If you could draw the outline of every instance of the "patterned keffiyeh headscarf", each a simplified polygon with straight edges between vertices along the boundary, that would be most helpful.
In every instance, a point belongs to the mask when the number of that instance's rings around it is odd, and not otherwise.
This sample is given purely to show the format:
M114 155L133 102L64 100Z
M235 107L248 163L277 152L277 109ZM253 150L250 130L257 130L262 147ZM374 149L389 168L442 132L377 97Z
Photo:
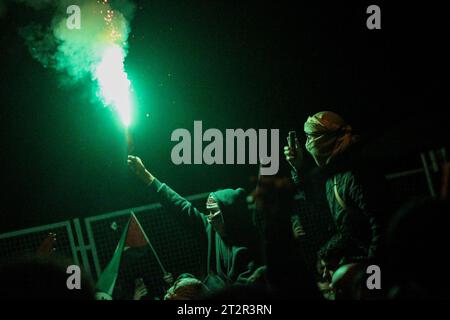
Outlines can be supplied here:
M305 146L307 151L311 154L319 167L326 166L334 156L341 153L356 141L359 137L352 134L352 128L336 113L328 111L322 111L308 118L304 125L304 129L307 139Z

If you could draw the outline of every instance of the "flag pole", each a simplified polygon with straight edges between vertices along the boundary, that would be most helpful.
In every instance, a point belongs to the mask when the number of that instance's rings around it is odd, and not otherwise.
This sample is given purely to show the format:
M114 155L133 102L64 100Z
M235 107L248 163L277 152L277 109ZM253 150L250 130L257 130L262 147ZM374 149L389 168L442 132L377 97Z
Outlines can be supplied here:
M168 274L168 273L164 267L156 251L152 245L149 239L143 229L140 223L136 217L134 212L132 210L131 213L132 216L135 220L141 230L143 235L155 257L159 266L162 271L164 275Z

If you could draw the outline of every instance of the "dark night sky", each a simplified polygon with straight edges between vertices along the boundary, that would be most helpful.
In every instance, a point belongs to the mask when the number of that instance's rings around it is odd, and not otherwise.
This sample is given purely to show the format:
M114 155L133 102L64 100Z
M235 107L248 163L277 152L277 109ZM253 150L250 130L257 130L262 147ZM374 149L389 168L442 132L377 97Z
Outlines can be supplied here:
M133 83L136 99L136 114L132 130L137 153L156 176L184 195L210 191L217 188L242 185L250 189L249 177L257 172L256 166L174 166L170 159L171 147L170 134L177 128L193 129L193 120L202 120L204 128L280 128L280 153L287 131L295 127L299 133L307 116L325 109L340 112L360 133L382 138L384 145L375 144L374 153L383 158L393 158L392 149L400 157L434 142L435 128L445 128L448 105L448 19L445 9L436 5L419 6L406 3L388 4L378 1L382 11L382 30L371 31L366 28L366 7L373 2L359 1L355 6L343 1L331 5L323 1L313 1L314 5L299 4L295 1L267 4L251 1L135 1L137 8L129 40L130 50L126 62L126 68ZM122 129L109 110L92 100L92 83L85 82L69 87L60 85L60 75L32 59L17 30L33 21L49 24L51 11L36 11L11 2L0 18L1 32L1 114L2 147L1 158L2 180L1 232L79 217L83 217L145 204L148 200L138 182L129 175L125 164L126 148ZM280 175L288 173L285 164L281 161Z

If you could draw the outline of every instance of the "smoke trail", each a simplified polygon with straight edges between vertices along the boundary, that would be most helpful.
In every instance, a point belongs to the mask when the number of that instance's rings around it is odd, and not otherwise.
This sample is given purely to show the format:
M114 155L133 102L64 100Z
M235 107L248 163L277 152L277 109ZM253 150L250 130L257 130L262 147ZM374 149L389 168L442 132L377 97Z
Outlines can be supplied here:
M119 85L126 85L118 91L128 90L129 82L125 81L126 75L123 69L123 63L127 53L127 42L130 29L129 23L134 11L134 4L129 1L87 0L78 1L70 0L16 0L37 9L51 7L55 9L55 15L49 26L45 26L33 24L21 29L20 33L26 41L31 55L45 67L51 67L66 75L71 82L76 82L87 77L98 82L98 95L105 105L114 104L119 109L124 106L118 106L117 101L124 101L128 97L122 98L112 97L104 95L115 91L110 87L104 88L108 85L117 86L117 83L104 82L105 76L105 55L116 76L119 75ZM69 5L79 5L81 13L81 29L71 29L67 27L67 20L69 16L66 11ZM129 122L123 114L118 110L124 123ZM111 61L111 49L116 53ZM99 75L99 66L103 66L101 75ZM123 74L119 74L117 67Z

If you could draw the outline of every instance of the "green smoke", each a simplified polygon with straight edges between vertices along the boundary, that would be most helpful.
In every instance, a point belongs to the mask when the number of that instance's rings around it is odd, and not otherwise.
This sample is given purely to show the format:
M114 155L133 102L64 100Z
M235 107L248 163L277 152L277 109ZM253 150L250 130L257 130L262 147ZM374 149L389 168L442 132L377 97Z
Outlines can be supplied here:
M123 66L123 61L127 54L127 42L130 29L130 23L134 10L134 4L129 1L85 0L81 1L67 0L17 0L36 9L54 8L56 14L47 26L31 24L21 29L20 33L25 40L31 55L45 67L56 69L71 82L76 82L82 79L90 79L97 83L98 89L98 95L106 105L112 101L103 95L103 85L98 86L97 68L104 59L105 52L112 48L120 48L122 61L117 62ZM81 29L68 29L67 22L69 15L66 11L70 5L76 5L80 7L81 17Z

